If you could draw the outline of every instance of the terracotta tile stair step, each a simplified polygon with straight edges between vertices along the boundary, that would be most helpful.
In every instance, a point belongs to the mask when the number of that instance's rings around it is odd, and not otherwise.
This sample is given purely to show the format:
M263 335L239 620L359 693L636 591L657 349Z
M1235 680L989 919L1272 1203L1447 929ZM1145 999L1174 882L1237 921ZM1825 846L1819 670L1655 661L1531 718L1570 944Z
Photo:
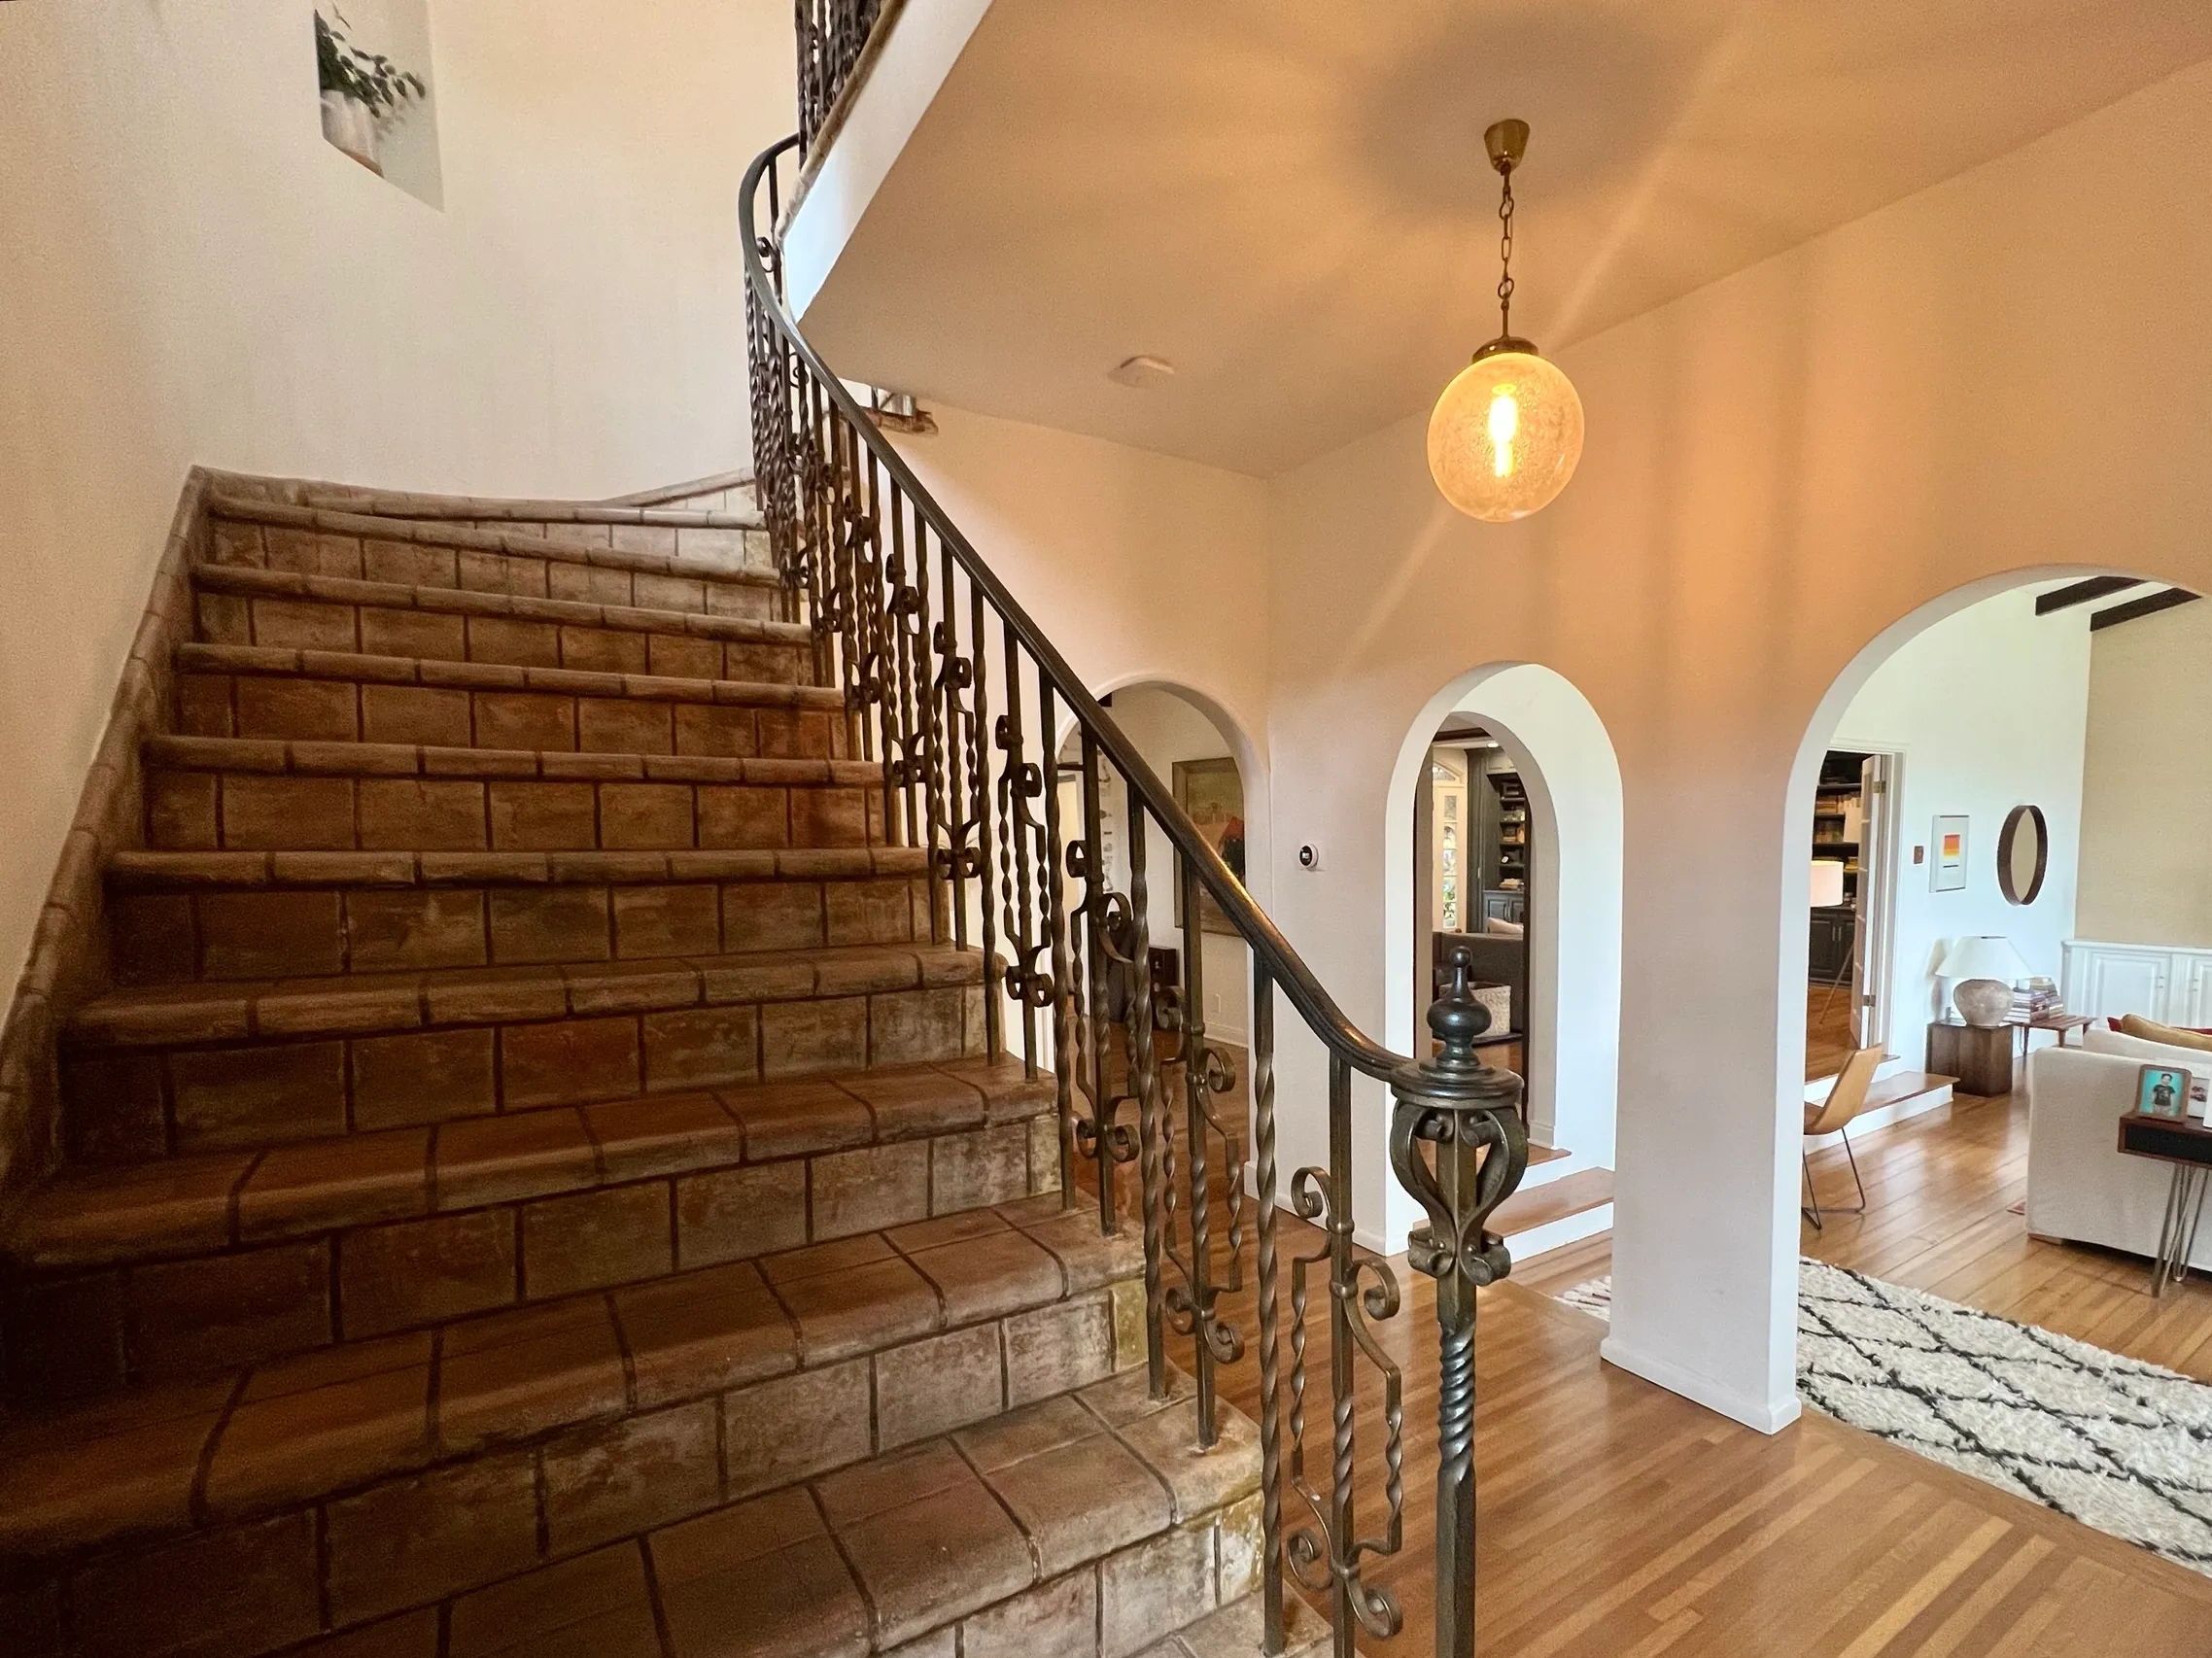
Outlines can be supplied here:
M820 1249L736 1264L247 1367L207 1382L151 1387L69 1412L18 1418L0 1431L0 1540L17 1607L67 1602L77 1643L10 1649L95 1655L219 1651L244 1658L522 1577L522 1605L557 1600L525 1573L815 1479L831 1514L852 1523L904 1505L891 1500L920 1475L915 1499L944 1495L935 1470L959 1432L958 1468L999 1477L970 1517L995 1515L1019 1541L1023 1574L997 1595L970 1599L1000 1576L960 1573L950 1598L900 1599L889 1560L871 1579L883 1645L914 1617L950 1618L1146 1538L1181 1534L1183 1578L1207 1577L1206 1600L1158 1632L1213 1608L1225 1540L1237 1591L1251 1569L1257 1433L1227 1412L1219 1451L1192 1456L1187 1399L1153 1406L1133 1363L1141 1342L1141 1278L1131 1252L1063 1263L1054 1239L1068 1220L1046 1199L973 1214L966 1236L934 1225L870 1236L871 1261L836 1270ZM693 1580L738 1521L666 1541L672 1579ZM963 1531L956 1517L929 1553L954 1553ZM1233 1511L1233 1535L1217 1536L1220 1510Z
M110 861L107 910L118 974L129 984L190 979L230 980L540 963L651 959L831 946L893 946L931 942L932 910L925 850L852 847L821 850L500 852L319 851L124 851Z
M872 761L521 750L372 743L260 740L168 736L144 744L147 841L154 849L494 851L734 849L857 846L881 839L883 769Z
M774 572L768 539L750 516L642 509L553 507L564 516L518 520L488 514L480 518L428 518L404 512L378 513L216 497L209 502L214 564L558 598L587 599L706 613L775 616L783 614L784 596Z
M825 1074L869 1066L951 1060L981 1054L985 1041L982 954L949 946L838 948L643 961L169 984L115 990L84 1006L64 1030L65 1123L74 1159L105 1163L201 1151L247 1148L457 1117Z
M413 520L523 525L620 525L641 523L733 522L757 525L761 517L748 481L734 487L742 497L740 505L704 505L680 493L666 499L646 499L642 496L588 501L531 498L460 496L431 492L397 492L344 485L275 483L272 495L242 498L254 504L272 500L288 504ZM235 491L224 491L225 500L241 500ZM729 496L734 486L725 485L714 493Z
M896 1124L907 1137L740 1162L732 1117L762 1123L760 1112L691 1094L588 1117L604 1139L556 1113L521 1126L500 1117L385 1140L375 1161L321 1143L290 1149L232 1178L231 1243L224 1240L221 1192L184 1182L128 1194L138 1207L68 1223L50 1200L25 1219L17 1241L49 1257L111 1257L90 1266L18 1266L7 1305L11 1398L38 1408L142 1385L174 1383L296 1354L812 1247L839 1271L872 1283L881 1252L864 1234L927 1223L945 1237L979 1235L978 1209L1052 1192L1059 1175L1050 1119L1011 1116L974 1127ZM1099 1236L1095 1217L1062 1223L1057 1247L1069 1269L1121 1261L1130 1245ZM187 1228L171 1239L121 1231L164 1207ZM1001 1250L1037 1264L1032 1252L1006 1239ZM592 1161L596 1153L614 1165L604 1185ZM112 1259L136 1246L161 1259ZM218 1172L203 1165L189 1172L194 1183Z
M333 1235L375 1223L463 1212L649 1180L679 1179L674 1230L679 1266L709 1263L1032 1194L1057 1176L1054 1078L1008 1057L878 1068L807 1079L461 1118L245 1151L200 1153L114 1167L69 1167L22 1199L8 1217L0 1247L18 1274L194 1258L237 1248ZM773 1170L754 1179L683 1183L681 1176L740 1168ZM707 1200L723 1190L742 1200L738 1229Z
M689 677L805 682L812 677L813 635L806 624L743 617L726 617L576 600L552 599L209 565L193 570L197 638L205 642L358 651L369 654Z
M373 656L351 652L188 643L176 650L178 726L184 735L642 754L842 758L849 736L842 692L824 687Z

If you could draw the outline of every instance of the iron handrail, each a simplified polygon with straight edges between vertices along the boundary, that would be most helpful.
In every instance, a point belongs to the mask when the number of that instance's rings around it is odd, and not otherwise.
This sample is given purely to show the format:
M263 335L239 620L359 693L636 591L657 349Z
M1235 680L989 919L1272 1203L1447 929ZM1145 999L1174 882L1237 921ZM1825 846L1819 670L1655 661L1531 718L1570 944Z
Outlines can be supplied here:
M1225 915L1329 1052L1362 1074L1440 1100L1475 1100L1497 1091L1485 1076L1445 1076L1372 1040L1352 1022L1268 915L1262 910L1104 708L997 576L800 330L768 269L755 220L755 204L764 176L785 153L797 150L801 138L795 133L758 155L745 172L740 194L740 220L746 280L754 298L796 355L810 367L829 399L957 563L969 582L988 600L1083 727L1092 736L1216 901Z

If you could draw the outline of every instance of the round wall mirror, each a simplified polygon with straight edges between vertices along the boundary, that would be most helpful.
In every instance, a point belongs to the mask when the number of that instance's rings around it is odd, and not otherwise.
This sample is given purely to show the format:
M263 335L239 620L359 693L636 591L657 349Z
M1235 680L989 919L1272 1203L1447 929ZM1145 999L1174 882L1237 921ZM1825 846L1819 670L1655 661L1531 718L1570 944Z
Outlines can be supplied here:
M2003 826L1996 849L1997 871L2001 890L2008 901L2017 906L2030 905L2039 895L2045 881L2049 853L2047 821L2039 807L2023 804L2013 809Z

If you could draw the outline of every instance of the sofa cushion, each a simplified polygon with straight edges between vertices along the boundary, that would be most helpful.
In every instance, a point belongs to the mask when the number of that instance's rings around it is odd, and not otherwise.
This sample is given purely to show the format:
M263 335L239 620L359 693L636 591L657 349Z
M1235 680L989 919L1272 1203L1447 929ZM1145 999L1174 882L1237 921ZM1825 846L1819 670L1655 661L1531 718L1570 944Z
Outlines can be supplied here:
M2196 1072L2212 1071L2212 1055L2201 1050L2158 1042L2114 1030L2099 1030L2092 1026L2083 1032L2081 1046L2088 1052L2150 1062L2174 1065Z
M2134 1015L2127 1015L2116 1021L2114 1028L2123 1035L2174 1048L2212 1053L2212 1034L2187 1028L2170 1026Z

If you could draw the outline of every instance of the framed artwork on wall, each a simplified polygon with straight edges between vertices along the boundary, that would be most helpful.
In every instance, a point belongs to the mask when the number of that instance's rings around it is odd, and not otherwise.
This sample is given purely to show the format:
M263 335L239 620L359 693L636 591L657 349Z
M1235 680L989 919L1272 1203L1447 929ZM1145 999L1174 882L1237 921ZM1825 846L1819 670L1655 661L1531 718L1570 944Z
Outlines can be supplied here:
M1176 800L1208 841L1221 854L1240 883L1245 880L1245 818L1241 780L1234 759L1226 757L1173 763L1172 785ZM1201 889L1199 926L1202 931L1227 934L1235 933L1212 896ZM1175 925L1182 926L1182 882L1175 882Z
M1932 890L1939 892L1961 890L1966 886L1968 817L1961 815L1938 815L1934 821L1932 874Z

